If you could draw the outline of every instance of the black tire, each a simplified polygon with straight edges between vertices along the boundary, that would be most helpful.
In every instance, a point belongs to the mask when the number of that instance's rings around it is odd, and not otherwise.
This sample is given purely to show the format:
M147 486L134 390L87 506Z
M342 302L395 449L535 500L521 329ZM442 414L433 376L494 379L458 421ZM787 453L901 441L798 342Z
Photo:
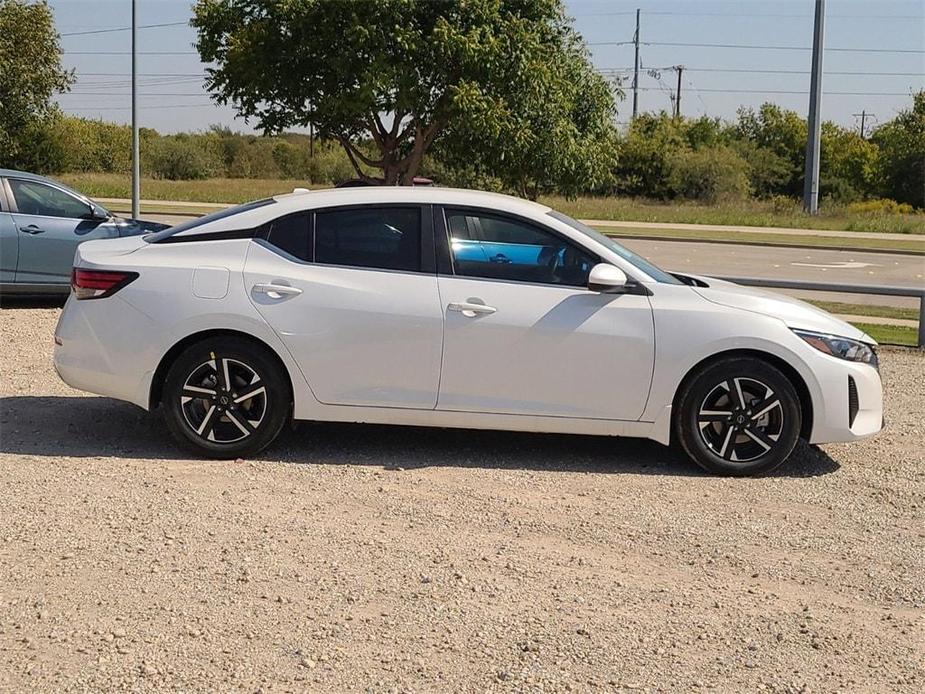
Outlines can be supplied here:
M794 387L787 377L771 364L756 358L730 357L713 362L685 382L679 394L677 411L674 420L675 439L691 459L709 472L731 476L760 475L774 470L788 458L798 440L802 423L802 413L799 399Z
M290 417L292 396L288 378L276 359L266 348L242 338L217 336L191 345L179 355L169 369L165 378L161 401L167 426L176 441L186 448L208 457L224 459L250 456L260 452L274 441Z

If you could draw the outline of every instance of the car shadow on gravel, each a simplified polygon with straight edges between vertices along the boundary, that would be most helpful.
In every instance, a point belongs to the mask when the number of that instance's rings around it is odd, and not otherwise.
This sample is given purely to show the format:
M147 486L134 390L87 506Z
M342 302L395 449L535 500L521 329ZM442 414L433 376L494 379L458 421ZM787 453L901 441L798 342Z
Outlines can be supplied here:
M375 465L390 469L402 468L453 467L550 471L701 476L705 474L679 453L651 441L638 439L397 426L302 422L284 433L270 449L257 457L261 460L294 464ZM0 453L57 457L104 457L187 460L192 456L174 445L160 417L119 401L102 397L9 396L0 398ZM811 477L833 473L841 466L820 448L800 443L790 460L771 475L779 477Z

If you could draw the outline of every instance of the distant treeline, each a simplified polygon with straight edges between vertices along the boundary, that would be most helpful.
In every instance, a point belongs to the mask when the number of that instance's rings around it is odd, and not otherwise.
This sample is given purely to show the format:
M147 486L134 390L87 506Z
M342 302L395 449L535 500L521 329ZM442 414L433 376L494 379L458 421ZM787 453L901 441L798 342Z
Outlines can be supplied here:
M802 195L807 125L802 116L767 103L757 110L741 109L733 123L707 117L676 119L665 113L640 115L616 140L611 177L607 183L582 192L646 197L665 200L685 199L709 202L752 197L771 199L779 196L789 201ZM313 184L333 184L357 175L339 144L316 140L311 148L308 135L290 133L269 137L242 134L217 126L201 133L162 135L150 129L141 130L142 175L165 179L242 178L297 178ZM821 198L839 204L868 201L872 211L904 211L925 208L925 92L914 95L914 107L875 129L869 137L827 121L822 127ZM126 126L60 115L31 133L19 161L3 163L44 173L99 172L126 173L130 171L130 129ZM498 180L440 163L439 149L425 161L422 173L446 185L501 189Z

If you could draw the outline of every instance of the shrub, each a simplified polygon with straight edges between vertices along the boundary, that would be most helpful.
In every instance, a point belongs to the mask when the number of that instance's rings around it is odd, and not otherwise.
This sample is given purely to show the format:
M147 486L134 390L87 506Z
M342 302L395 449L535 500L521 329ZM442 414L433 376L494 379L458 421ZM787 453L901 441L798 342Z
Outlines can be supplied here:
M171 180L188 180L209 178L223 173L222 162L216 151L202 138L188 135L164 136L152 142L147 155L146 172L153 177Z
M740 199L746 197L750 191L747 163L731 148L722 145L692 150L683 150L671 156L669 163L670 171L667 184L674 194L683 198L705 202Z
M884 199L882 198L852 203L847 206L848 212L854 214L879 215L889 215L912 214L914 210L913 206L907 203L899 203L891 199Z

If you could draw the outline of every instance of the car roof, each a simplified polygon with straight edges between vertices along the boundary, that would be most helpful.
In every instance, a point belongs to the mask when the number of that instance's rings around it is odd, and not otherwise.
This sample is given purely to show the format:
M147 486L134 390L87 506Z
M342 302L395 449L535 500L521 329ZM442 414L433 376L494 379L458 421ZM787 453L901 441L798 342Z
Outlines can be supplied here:
M13 177L33 180L45 182L53 182L46 177L37 174L16 170L0 168L0 176L5 177Z
M371 186L367 187L332 188L296 192L274 196L278 204L274 213L345 205L379 203L403 203L455 205L488 208L529 215L544 214L550 211L549 207L517 197L484 191L430 186Z

